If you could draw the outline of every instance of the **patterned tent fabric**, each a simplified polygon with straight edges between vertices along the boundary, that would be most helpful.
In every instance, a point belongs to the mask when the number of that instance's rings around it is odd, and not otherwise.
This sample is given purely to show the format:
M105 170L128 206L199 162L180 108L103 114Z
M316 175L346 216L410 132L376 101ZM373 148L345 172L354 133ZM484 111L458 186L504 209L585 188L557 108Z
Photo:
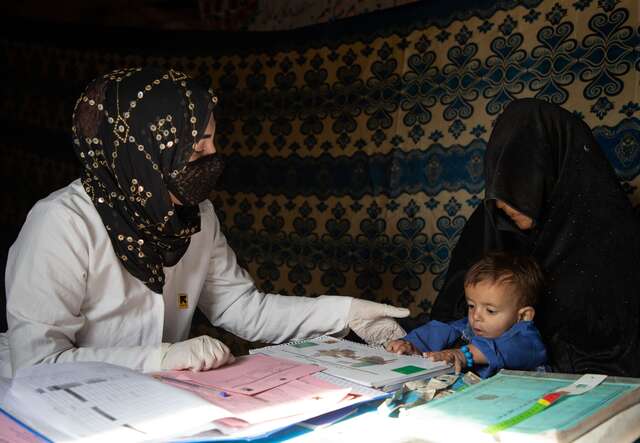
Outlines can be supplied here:
M212 29L263 31L274 31L291 29L338 20L358 15L411 3L419 0L269 0L198 0L198 4L201 18Z
M333 32L337 23L315 27L304 34L279 35L280 43L269 48L265 34L251 35L241 42L212 35L189 40L200 45L176 50L164 43L142 45L138 39L116 50L107 44L88 47L51 42L17 41L14 36L5 38L2 51L12 69L0 108L3 121L22 128L37 128L60 135L69 130L70 104L90 77L116 67L154 63L168 65L206 79L221 97L216 144L228 163L220 191L211 197L234 249L262 290L294 295L344 294L411 307L413 314L427 313L443 282L450 254L469 214L483 199L482 158L493 122L508 102L519 97L536 97L560 104L590 124L633 203L640 204L640 23L640 3L636 0L474 1L475 7L438 16L422 2L400 7L400 11L360 25L358 33ZM31 146L46 158L48 150L71 150L70 144L38 146L43 140L32 140ZM397 26L401 15L412 17L411 26Z

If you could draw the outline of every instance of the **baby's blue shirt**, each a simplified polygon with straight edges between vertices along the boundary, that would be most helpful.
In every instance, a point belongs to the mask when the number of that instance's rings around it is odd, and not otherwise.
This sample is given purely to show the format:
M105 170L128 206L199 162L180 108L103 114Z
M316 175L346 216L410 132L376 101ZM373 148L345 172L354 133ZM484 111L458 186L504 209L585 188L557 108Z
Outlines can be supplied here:
M421 352L438 351L451 348L460 337L466 342L475 346L487 358L488 364L480 365L476 364L473 368L483 379L493 375L501 369L534 370L546 364L547 360L546 350L539 332L532 321L519 321L497 338L488 338L476 336L469 325L467 317L448 323L433 320L413 330L405 336L404 340L408 341Z

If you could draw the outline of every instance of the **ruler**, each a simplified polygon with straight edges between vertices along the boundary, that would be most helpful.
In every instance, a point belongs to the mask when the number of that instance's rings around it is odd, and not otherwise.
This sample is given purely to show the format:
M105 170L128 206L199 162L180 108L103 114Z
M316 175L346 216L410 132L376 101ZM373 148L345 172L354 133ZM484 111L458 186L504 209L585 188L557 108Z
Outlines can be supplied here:
M579 395L591 390L603 382L607 376L598 374L585 374L573 383L565 387L556 390L543 396L527 409L517 414L502 421L487 427L483 431L490 434L494 434L512 427L543 411L557 402L566 396Z

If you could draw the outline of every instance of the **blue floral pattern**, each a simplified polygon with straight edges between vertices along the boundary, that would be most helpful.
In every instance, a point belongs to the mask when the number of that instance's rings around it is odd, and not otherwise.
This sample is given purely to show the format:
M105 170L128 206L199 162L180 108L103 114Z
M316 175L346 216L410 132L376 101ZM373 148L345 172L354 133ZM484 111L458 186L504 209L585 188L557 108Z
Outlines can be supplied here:
M442 285L452 251L470 214L482 202L484 185L482 174L483 157L495 119L515 98L536 97L559 104L583 118L593 131L633 203L640 203L640 107L638 97L640 31L637 0L478 0L473 8L458 12L453 2L417 3L384 14L353 18L353 31L335 32L341 23L330 23L282 37L266 50L265 34L221 42L220 49L213 42L194 56L181 53L153 56L141 49L89 53L73 48L38 46L27 64L20 58L10 59L17 92L7 95L4 109L15 109L10 118L20 118L25 127L42 125L66 131L70 112L43 112L59 108L54 91L47 95L43 88L26 88L18 77L28 78L40 66L47 68L60 90L73 91L90 79L68 80L76 68L78 79L117 66L159 62L208 80L218 95L216 147L228 164L213 202L230 244L263 291L310 295L337 293L409 306L415 314L428 310ZM25 54L24 43L5 42L4 54Z

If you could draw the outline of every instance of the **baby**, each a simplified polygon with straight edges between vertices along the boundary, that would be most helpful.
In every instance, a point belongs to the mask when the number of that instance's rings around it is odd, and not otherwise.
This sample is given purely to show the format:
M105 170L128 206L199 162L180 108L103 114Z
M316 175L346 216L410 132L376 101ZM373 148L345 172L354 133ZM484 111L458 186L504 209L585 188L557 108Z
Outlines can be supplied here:
M456 373L464 369L473 370L484 379L503 369L533 370L545 364L547 360L546 350L539 333L533 322L536 301L543 288L544 280L540 267L531 257L510 255L505 253L489 253L467 271L464 284L466 300L468 305L468 317L445 324L435 320L413 330L402 339L389 341L386 346L388 351L403 354L422 354L436 361L444 360L454 365Z

